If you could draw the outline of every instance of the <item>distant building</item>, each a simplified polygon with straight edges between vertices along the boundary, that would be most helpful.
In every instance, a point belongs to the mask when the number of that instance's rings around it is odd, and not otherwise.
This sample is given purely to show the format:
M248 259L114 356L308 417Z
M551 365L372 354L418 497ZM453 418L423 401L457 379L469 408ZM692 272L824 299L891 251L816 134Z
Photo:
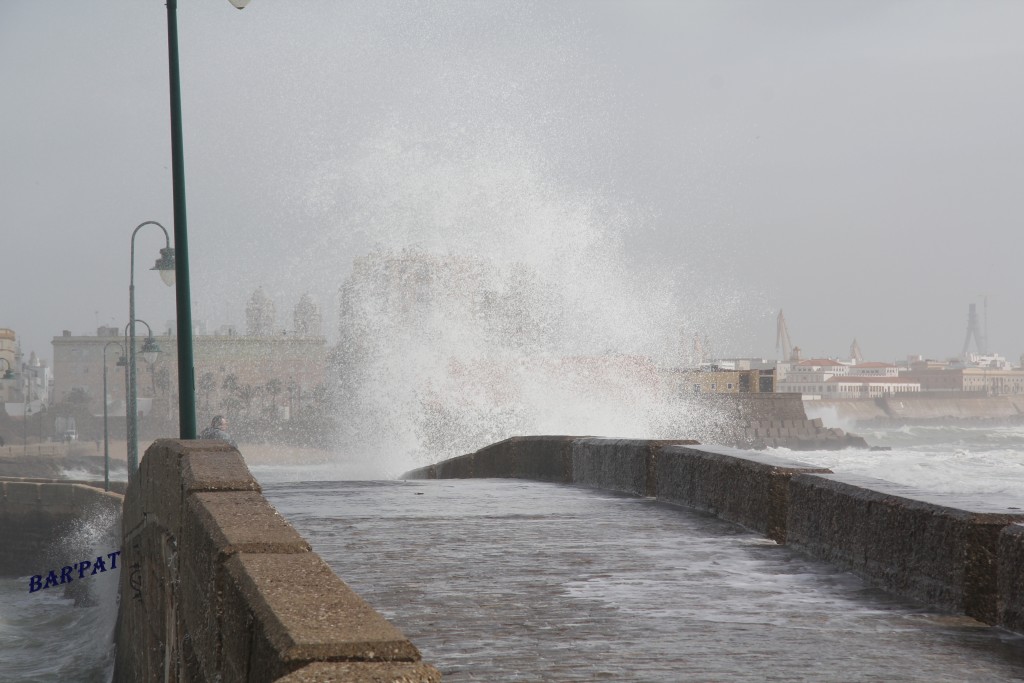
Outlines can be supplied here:
M774 391L774 372L769 369L724 369L717 365L706 364L700 368L692 369L679 368L668 371L669 380L675 387L676 395L681 396L713 393L718 394L751 393L769 393Z
M28 362L24 361L23 354L14 331L6 328L0 328L0 357L6 362L0 362L0 397L9 416L22 416L26 411L35 412L49 404L52 390L52 375L49 367L39 360L35 352L30 353Z
M910 369L902 372L901 376L920 383L923 391L970 392L988 395L1007 395L1024 393L1024 369L1019 368L1015 369L1001 363L994 367L965 366L961 363L946 363L935 361L917 361L911 363Z
M269 337L274 335L276 326L276 314L274 304L264 292L262 288L258 288L251 297L246 309L247 335L251 337Z
M9 367L12 372L17 372L19 369L21 353L16 340L16 336L13 330L5 328L0 328L0 357L6 361L6 364L0 362L0 370L5 371Z
M294 331L296 335L304 337L318 337L322 336L321 314L308 294L303 294L299 301L296 305L293 313Z
M737 370L772 370L777 366L777 361L763 358L723 358L713 361L712 365L717 365L720 369Z
M818 394L818 398L829 399L860 398L877 398L889 395L922 391L920 384L897 376L869 375L859 376L832 377L826 381Z
M900 373L900 369L896 366L891 364L879 362L862 362L848 367L847 376L852 377L897 377Z
M800 393L806 399L874 398L891 394L921 391L921 383L901 376L897 366L884 363L867 362L854 365L830 359L812 359L793 364L783 378L777 381L776 391L784 393Z
M323 335L300 334L298 330L274 332L262 325L268 320L258 314L255 330L263 334L238 336L230 326L218 327L218 334L193 336L193 346L198 418L203 423L208 413L223 412L226 400L256 401L262 406L284 410L294 398L304 396L325 382L328 349ZM108 342L125 343L121 332L113 328L98 328L96 336L74 336L68 331L53 339L54 373L53 394L56 401L64 400L77 388L95 401L90 406L95 415L103 412L103 350ZM136 349L137 387L140 413L159 412L168 419L175 419L178 392L176 337L166 334L153 337L162 350L154 364L150 366ZM125 369L116 365L123 347L111 345L107 353L107 406L112 414L123 414L125 402ZM318 320L319 312L306 306L307 320ZM139 350L145 338L144 334L136 337Z

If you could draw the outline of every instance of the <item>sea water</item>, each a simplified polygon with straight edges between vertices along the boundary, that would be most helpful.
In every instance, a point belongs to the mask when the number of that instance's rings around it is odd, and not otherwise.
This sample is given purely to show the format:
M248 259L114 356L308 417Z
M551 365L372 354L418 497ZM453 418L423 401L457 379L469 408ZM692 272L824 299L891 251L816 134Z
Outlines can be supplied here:
M0 577L0 681L15 681L29 683L54 683L58 682L105 683L112 678L114 657L113 635L116 622L120 568L118 563L118 568L80 578L77 571L72 573L73 587L85 589L77 593L77 600L64 592L65 585L30 591L29 577ZM119 549L120 516L111 511L97 511L76 522L56 541L46 557L41 557L34 573L44 577L52 569L60 576L61 567L112 553Z
M772 450L789 458L827 467L838 473L846 473L882 479L928 492L947 494L984 501L998 506L1024 508L1024 425L1002 426L952 426L930 425L877 428L849 428L855 433L864 437L869 444L892 450L857 450L791 452L786 449Z

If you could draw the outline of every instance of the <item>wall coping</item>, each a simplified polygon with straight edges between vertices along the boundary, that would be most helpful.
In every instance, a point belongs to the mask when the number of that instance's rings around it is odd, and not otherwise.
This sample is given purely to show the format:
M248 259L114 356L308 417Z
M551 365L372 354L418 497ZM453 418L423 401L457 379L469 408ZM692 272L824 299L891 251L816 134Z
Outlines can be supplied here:
M289 681L318 680L319 672L349 669L372 680L390 670L417 675L409 680L429 682L441 679L435 668L421 662L420 653L406 636L350 589L263 496L260 487L236 449L221 441L161 439L149 447L129 483L124 504L121 596L114 681L162 682L166 670L174 680L206 680Z

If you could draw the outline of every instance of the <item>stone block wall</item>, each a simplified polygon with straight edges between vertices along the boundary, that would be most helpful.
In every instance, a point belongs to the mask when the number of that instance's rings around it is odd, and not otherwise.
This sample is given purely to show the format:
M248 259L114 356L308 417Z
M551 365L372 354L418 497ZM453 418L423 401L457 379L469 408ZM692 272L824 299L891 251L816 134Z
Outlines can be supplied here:
M581 485L643 496L647 495L648 451L647 442L629 439L617 439L586 438L573 441L571 448L571 482Z
M160 440L151 445L128 486L124 504L120 615L115 680L136 683L163 681L387 681L414 683L441 680L436 669L421 662L417 648L340 580L285 519L267 502L237 451L223 442Z
M703 436L703 442L738 448L763 450L767 448L785 447L794 450L839 450L847 448L868 448L864 438L833 428L825 428L820 418L808 419L801 395L797 393L739 393L732 394L709 395L704 399L721 417L718 425Z
M990 624L998 623L999 567L999 540L1002 530L1017 520L1024 520L1023 514L984 505L921 492L878 479L834 474L795 477L792 482L788 524L788 541L815 556L852 570L895 593L941 608L962 613Z
M1024 633L1024 524L1018 523L1004 528L1000 534L997 554L998 560L998 592L999 600L998 609L999 613L997 622L1005 627L1018 633Z
M986 623L1024 632L1024 512L1018 509L992 507L980 502L926 494L880 480L836 475L824 468L749 451L676 442L556 436L552 437L516 437L459 458L459 466L440 463L406 473L407 479L515 476L582 485L652 497L717 515L849 570L894 593L941 609L961 612ZM520 452L529 452L528 459L516 460Z
M810 472L831 472L825 468L819 468L770 456L724 448L672 446L664 449L657 459L656 495L658 499L711 513L719 517L742 525L781 543L786 542L787 518L789 503L789 480L796 474Z

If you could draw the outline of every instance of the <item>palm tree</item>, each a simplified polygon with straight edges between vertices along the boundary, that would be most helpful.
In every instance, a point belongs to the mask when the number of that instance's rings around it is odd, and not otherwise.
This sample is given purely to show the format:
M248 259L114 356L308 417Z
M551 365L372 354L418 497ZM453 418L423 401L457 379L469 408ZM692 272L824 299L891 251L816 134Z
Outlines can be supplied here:
M277 396L281 393L283 386L281 380L274 378L269 380L264 387L265 392L270 395L272 402L270 414L271 412L272 419L276 419L277 413Z
M238 379L235 374L231 373L224 378L222 385L222 389L226 391L229 394L233 394L237 392L239 388Z
M255 387L249 384L236 386L237 388L235 392L242 402L245 408L246 415L248 416L251 410L252 401L261 393L261 387Z
M204 406L206 412L210 412L210 395L216 386L215 375L211 372L206 372L201 375L198 382L198 387L203 398Z

